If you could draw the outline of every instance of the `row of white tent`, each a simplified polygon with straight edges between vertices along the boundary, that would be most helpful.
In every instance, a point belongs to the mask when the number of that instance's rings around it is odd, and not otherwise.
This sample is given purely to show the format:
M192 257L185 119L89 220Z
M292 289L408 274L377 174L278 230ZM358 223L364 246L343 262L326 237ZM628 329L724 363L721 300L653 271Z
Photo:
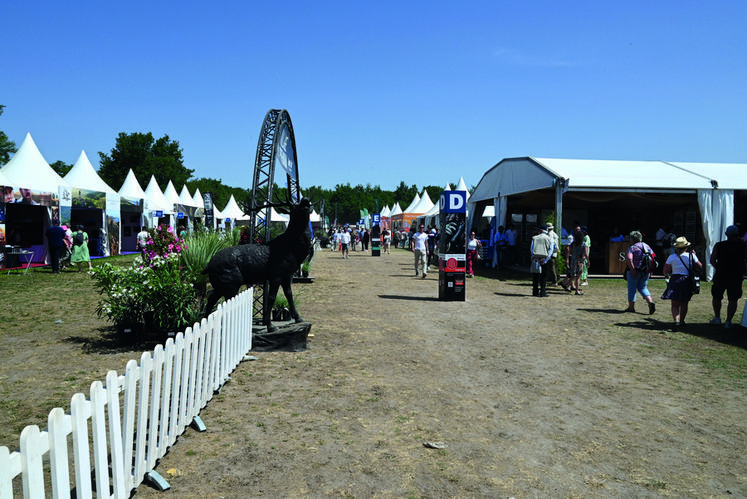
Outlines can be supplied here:
M83 150L70 171L63 178L51 168L38 149L30 134L27 134L17 152L5 166L0 169L0 185L32 189L37 191L56 193L62 188L75 188L106 193L107 199L114 198L115 204L107 201L108 205L118 204L117 196L145 200L147 211L160 211L165 215L174 213L175 206L179 205L205 209L203 197L198 188L191 196L185 184L182 189L181 193L177 193L172 181L162 191L153 175L145 191L141 188L132 170L130 170L120 190L116 191L102 180L93 167ZM214 218L219 220L244 221L249 220L232 195L225 207L221 210L214 206ZM273 221L287 221L287 216L273 212L271 216Z

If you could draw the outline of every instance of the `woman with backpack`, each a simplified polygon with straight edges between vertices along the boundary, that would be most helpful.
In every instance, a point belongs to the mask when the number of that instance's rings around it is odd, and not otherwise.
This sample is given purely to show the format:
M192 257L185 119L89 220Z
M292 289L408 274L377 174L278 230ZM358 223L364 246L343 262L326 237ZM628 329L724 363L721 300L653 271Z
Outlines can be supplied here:
M88 241L89 239L87 234L83 229L83 225L77 225L77 231L73 233L72 237L73 241L71 262L77 264L78 270L80 273L82 263L87 262L89 270L93 270L90 261L90 256L88 246Z
M674 244L675 253L669 256L664 266L664 274L668 279L667 287L661 299L671 299L671 308L675 329L685 325L685 320L693 293L689 276L698 274L702 268L702 264L698 259L690 244L685 237L678 237Z
M642 242L643 237L640 231L631 231L630 236L631 245L627 251L626 264L627 268L626 273L626 277L628 288L628 307L624 312L635 312L636 292L640 293L648 305L649 314L653 314L656 307L650 292L647 287L650 276L653 272L655 259L656 255L648 244Z

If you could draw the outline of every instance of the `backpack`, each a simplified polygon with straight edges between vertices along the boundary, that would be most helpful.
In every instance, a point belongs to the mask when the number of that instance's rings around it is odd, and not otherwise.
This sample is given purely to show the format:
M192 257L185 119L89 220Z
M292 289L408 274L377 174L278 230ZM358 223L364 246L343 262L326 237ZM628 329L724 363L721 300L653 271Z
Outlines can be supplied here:
M644 273L652 273L656 267L655 255L651 249L646 250L644 246L640 246L642 253L642 257L640 265L635 269L638 271Z
M674 242L676 239L676 235L673 233L667 233L662 240L662 247L665 249L669 249L673 246Z
M84 232L80 231L79 231L74 234L73 239L73 243L75 246L79 246L83 245L85 241L85 237Z

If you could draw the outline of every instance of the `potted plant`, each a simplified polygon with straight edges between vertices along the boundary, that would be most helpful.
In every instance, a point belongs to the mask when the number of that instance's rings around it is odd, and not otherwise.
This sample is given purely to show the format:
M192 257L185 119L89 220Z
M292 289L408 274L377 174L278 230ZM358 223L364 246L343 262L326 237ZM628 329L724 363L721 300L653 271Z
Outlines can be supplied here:
M272 319L275 321L286 321L290 320L290 312L288 307L289 305L287 298L283 295L277 295L273 306L272 315Z
M311 267L310 262L306 261L302 263L301 268L301 277L306 278L310 277L309 276L310 268Z

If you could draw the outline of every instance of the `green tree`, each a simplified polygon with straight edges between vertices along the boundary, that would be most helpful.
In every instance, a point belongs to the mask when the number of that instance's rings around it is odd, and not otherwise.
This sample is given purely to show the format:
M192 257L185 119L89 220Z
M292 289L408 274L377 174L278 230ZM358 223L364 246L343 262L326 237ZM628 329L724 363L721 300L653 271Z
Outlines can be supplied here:
M66 163L60 160L58 160L51 164L50 163L50 167L59 175L63 177L71 170L74 165Z
M99 176L114 189L120 188L131 168L141 186L146 187L153 175L162 190L170 181L174 182L174 187L183 185L190 179L194 171L185 167L183 161L183 154L178 142L170 139L167 134L156 140L151 133L144 134L137 132L129 134L122 132L117 137L115 147L107 154L99 152L100 161Z
M0 166L6 164L10 159L10 155L16 152L16 147L14 142L9 140L7 136L4 132L0 131ZM0 104L0 116L3 114L5 106Z

